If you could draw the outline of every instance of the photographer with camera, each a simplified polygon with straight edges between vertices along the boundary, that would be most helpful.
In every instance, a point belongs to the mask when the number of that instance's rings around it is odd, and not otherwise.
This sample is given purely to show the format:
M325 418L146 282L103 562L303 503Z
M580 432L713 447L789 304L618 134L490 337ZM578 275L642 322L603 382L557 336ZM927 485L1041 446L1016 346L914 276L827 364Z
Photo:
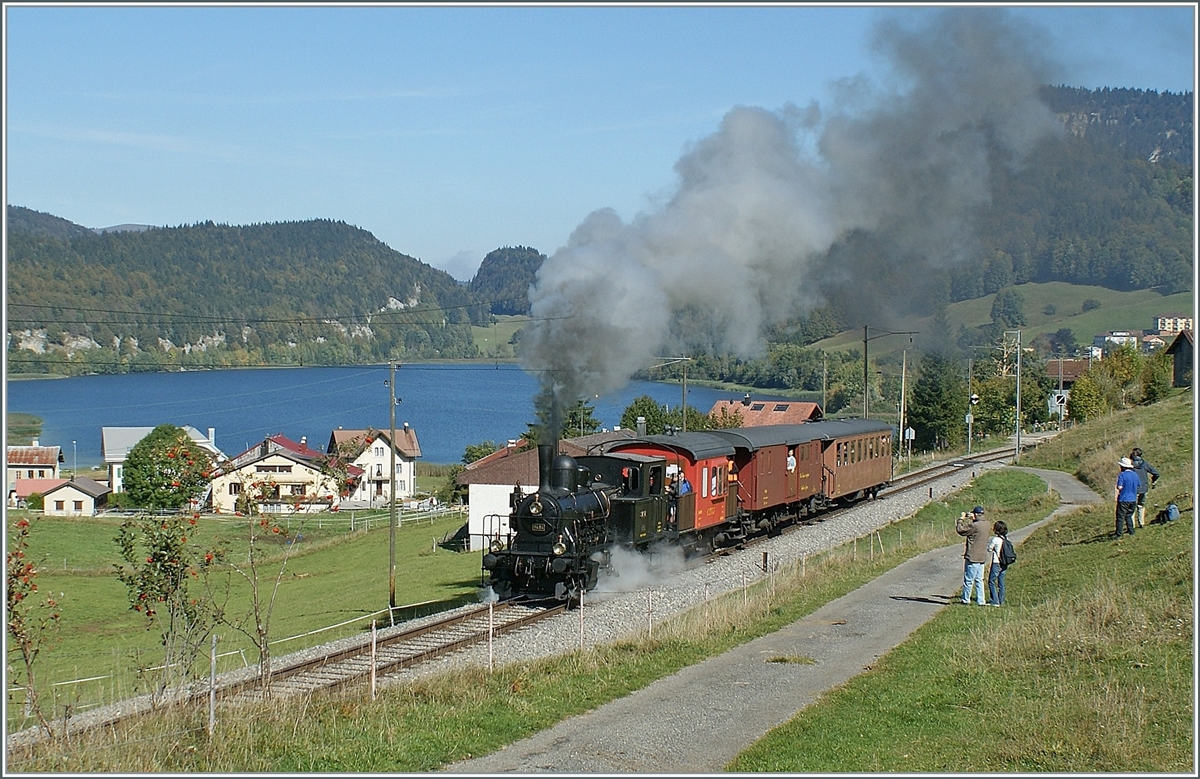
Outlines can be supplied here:
M964 575L961 604L969 604L973 587L976 593L976 601L978 605L986 605L984 587L984 569L989 557L988 547L989 537L989 528L984 516L983 506L975 506L972 512L962 514L956 522L956 533L966 537Z

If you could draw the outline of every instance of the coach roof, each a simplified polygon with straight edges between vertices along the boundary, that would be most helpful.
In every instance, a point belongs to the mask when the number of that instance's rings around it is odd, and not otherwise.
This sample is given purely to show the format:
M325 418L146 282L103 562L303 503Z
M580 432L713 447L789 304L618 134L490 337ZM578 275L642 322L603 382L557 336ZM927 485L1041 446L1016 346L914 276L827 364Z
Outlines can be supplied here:
M733 455L735 450L729 442L713 434L713 430L702 432L688 432L675 435L654 435L618 442L608 447L608 452L615 452L642 444L650 444L688 455L691 460L695 461L717 457L728 457Z
M768 446L784 445L791 446L817 440L831 440L860 435L877 434L893 431L890 424L864 419L845 419L790 425L771 425L709 431L714 436L722 438L737 448L753 451Z

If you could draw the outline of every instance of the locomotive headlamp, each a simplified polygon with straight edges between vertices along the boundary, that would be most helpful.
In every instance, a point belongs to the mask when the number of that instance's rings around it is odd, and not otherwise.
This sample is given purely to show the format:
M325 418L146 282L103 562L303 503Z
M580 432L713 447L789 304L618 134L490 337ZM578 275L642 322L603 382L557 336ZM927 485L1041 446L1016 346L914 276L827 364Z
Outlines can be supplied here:
M498 552L502 551L503 547L503 542L498 538L496 538L491 541L490 546L490 550L493 552Z
M539 500L535 500L530 504L529 509L530 514L536 516L542 514L542 505Z
M561 537L555 542L552 548L552 552L556 555L560 556L565 554L567 550L566 544L563 541Z

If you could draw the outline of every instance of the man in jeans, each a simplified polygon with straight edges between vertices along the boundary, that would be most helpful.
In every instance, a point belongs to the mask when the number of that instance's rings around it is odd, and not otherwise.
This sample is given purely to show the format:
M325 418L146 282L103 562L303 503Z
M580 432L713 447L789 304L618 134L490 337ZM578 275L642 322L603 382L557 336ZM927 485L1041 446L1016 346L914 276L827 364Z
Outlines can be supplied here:
M964 576L961 603L969 605L973 586L976 593L976 601L978 605L986 605L984 587L984 570L988 557L989 529L984 517L984 510L982 506L975 506L971 513L963 513L956 523L956 533L966 537Z
M1140 480L1132 462L1129 458L1123 457L1117 462L1121 470L1116 485L1116 537L1119 539L1124 529L1131 536L1134 532L1134 517L1137 506L1138 489L1140 484Z

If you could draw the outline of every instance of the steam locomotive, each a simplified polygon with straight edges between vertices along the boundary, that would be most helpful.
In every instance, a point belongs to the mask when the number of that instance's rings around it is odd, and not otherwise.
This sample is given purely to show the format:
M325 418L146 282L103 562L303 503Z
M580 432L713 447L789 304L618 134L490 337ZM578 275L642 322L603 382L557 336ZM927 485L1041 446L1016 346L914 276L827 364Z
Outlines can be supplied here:
M831 420L791 425L772 425L642 437L610 442L602 453L575 458L555 453L556 445L539 445L539 486L528 495L517 485L511 496L508 534L493 537L481 561L494 594L501 599L558 600L577 605L583 593L595 588L616 547L644 550L661 543L678 545L691 555L739 544L833 507L876 496L892 479L892 425L869 420Z

